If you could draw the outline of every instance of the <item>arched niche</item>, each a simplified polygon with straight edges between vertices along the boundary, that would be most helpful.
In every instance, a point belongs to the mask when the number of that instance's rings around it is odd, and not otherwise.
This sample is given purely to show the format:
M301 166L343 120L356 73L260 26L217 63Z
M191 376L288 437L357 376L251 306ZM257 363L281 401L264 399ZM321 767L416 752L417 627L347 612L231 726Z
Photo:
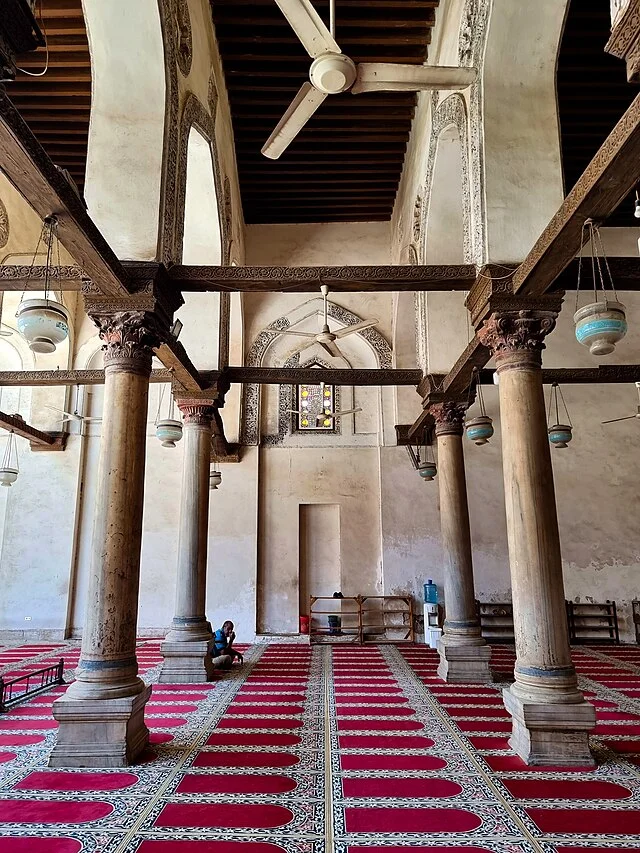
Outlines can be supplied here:
M165 55L158 0L82 0L91 54L93 87L85 188L89 212L119 258L151 260L157 257L165 124Z
M441 131L437 139L436 150L427 211L427 222L425 244L425 263L430 264L461 264L465 262L465 239L468 235L468 194L468 170L466 166L466 151L463 152L459 128L454 124L450 124Z
M187 147L184 232L183 241L183 263L189 265L220 265L222 261L222 249L221 228L211 144L195 126L190 126Z
M319 318L323 309L322 298L314 298L274 321L257 336L248 351L246 361L247 366L292 366L326 358L321 348L305 350L301 359L294 353L303 339L298 340L293 336L279 334L282 330L294 328L303 331L317 331ZM261 443L262 406L266 404L271 420L267 425L268 444L281 443L283 433L283 420L280 415L284 402L291 399L291 390L275 390L270 386L250 384L244 386L243 413L241 440L243 445L256 445ZM341 340L340 345L347 360L331 365L335 367L378 368L392 368L392 351L388 342L374 326ZM344 308L329 301L328 306L328 316L337 322L338 326L354 325L364 319ZM354 390L353 402L357 405L361 405L362 394L373 389L363 388ZM377 390L378 412L382 410L382 396ZM364 425L360 429L368 431L368 427Z

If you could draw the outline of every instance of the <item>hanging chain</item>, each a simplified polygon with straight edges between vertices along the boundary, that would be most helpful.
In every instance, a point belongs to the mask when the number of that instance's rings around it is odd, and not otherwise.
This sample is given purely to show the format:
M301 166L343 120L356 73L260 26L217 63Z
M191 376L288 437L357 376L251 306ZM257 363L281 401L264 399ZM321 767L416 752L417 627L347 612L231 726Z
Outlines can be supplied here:
M572 428L573 426L564 397L561 387L558 384L556 395L556 408L557 406L557 396L558 392L559 392L565 412L567 419L568 425Z

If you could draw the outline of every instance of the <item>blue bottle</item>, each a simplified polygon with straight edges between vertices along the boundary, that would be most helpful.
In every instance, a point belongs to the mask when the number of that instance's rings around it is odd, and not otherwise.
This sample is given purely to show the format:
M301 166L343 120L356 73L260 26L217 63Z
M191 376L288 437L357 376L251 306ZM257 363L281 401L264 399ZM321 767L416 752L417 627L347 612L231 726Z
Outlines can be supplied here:
M437 586L432 579L428 579L424 585L424 604L438 604L438 591Z

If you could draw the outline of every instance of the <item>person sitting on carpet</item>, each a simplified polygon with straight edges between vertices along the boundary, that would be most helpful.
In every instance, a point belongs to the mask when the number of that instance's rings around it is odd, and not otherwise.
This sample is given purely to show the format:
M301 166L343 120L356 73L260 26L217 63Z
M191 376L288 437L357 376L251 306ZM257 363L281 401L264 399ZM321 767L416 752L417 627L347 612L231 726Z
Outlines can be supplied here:
M218 657L228 657L230 661L229 666L222 665L218 668L228 668L233 662L237 658L242 665L243 657L241 653L234 649L232 644L235 639L234 625L232 621L226 620L220 629L216 630L214 637L214 647L213 651L214 665Z

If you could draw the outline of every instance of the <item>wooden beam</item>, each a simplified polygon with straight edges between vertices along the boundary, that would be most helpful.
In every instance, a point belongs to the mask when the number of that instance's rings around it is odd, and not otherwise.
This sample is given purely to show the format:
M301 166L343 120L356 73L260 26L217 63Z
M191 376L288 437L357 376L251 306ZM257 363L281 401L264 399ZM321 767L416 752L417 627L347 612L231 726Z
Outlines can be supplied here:
M415 369L336 369L256 367L229 367L223 374L231 383L286 384L318 384L321 380L328 384L343 386L383 386L418 385L422 378L422 371ZM207 375L204 371L201 376L206 379Z
M26 423L22 417L18 415L10 415L0 411L0 428L10 431L13 431L15 435L28 439L31 443L36 445L51 446L56 443L56 436L47 432L44 432L33 427Z
M542 295L549 289L554 281L576 256L582 245L582 228L585 220L590 218L597 222L604 222L640 180L640 95L638 95L602 145L514 275L513 282L513 295Z
M100 291L109 295L122 295L128 293L126 273L108 244L87 213L81 201L73 189L48 156L6 94L4 88L0 86L0 167L10 181L42 219L53 213L58 217L58 232L60 241Z
M244 266L237 267L189 266L176 265L169 268L168 275L183 292L232 291L261 292L318 292L322 284L326 284L334 291L384 291L469 290L476 278L476 268L472 265L316 267L266 267Z
M0 371L0 387L50 387L84 385L99 385L104 384L104 370L70 370L48 371L44 370L20 371ZM150 383L171 383L174 377L173 371L166 369L156 369L151 372Z
M28 265L17 266L11 265L0 265L0 291L21 291L42 290L46 267L38 265L30 269ZM55 291L79 291L84 283L88 281L88 275L78 266L62 266L53 268L52 279L52 286Z
M592 368L542 368L542 384L550 384L557 383L561 385L576 384L630 384L640 380L640 364L623 365L602 365ZM493 384L494 370L480 370L480 383L488 385Z

